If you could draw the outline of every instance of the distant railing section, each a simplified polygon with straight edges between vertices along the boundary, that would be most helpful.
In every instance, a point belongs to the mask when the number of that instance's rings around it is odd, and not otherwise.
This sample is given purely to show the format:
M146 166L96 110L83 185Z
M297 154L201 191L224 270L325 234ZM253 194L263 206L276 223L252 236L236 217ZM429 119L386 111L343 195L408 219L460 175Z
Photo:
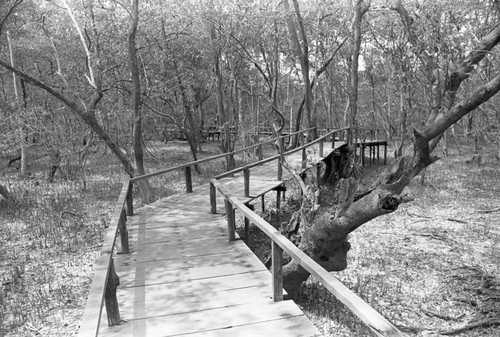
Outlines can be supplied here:
M341 128L343 129L330 130L332 131L327 130L323 135L312 141L280 154L243 166L216 176L213 178L216 180L232 176L237 173L243 172L244 180L244 197L249 197L250 173L250 169L272 161L277 161L277 181L282 180L283 174L282 167L283 161L285 156L297 152L302 151L302 169L306 168L307 148L312 146L318 143L319 149L319 157L323 157L324 148L324 144L327 140L332 142L332 149L335 149L335 142L343 139L347 139L345 133L349 132L350 128ZM212 214L216 213L217 206L216 201L216 190L214 184L210 183L210 201ZM286 136L282 136L277 138L276 140L282 143L283 149ZM336 135L340 135L337 139Z
M280 137L276 137L247 147L242 148L232 151L191 162L181 165L169 168L148 174L140 176L135 177L131 179L133 183L143 179L147 179L153 177L179 170L184 170L186 182L192 182L192 168L197 165L210 161L226 157L233 156L240 153L249 151L257 149L259 161L263 160L263 146L267 144L272 144L282 139L285 139L295 135L300 135L299 139L303 139L307 133L315 128L311 128L298 131L291 134ZM192 184L186 184L186 192L192 192ZM300 142L303 143L303 140Z
M376 141L374 140L383 141L387 141L387 134L385 130L379 129L378 129L356 128L354 134L354 138L357 142Z
M345 305L357 316L378 336L406 336L362 299L344 285L335 277L327 271L310 257L298 248L275 228L254 212L246 205L237 198L230 195L229 191L225 191L221 183L216 179L211 179L211 185L215 188L224 196L228 229L228 236L231 240L235 240L236 221L235 218L235 210L240 211L244 216L246 221L252 222L256 226L272 240L272 265L271 269L272 275L272 297L274 301L283 301L283 253L285 252L294 259L313 276L339 300Z

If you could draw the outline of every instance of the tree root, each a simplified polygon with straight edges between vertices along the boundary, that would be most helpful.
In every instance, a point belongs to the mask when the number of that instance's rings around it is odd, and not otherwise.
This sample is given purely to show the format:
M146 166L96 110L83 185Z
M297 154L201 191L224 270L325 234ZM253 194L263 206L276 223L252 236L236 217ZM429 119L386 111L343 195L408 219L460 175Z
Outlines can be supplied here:
M500 325L500 316L495 317L486 319L476 322L468 324L462 327L446 331L441 331L440 334L443 335L452 335L460 333L477 328L485 328Z
M457 321L461 318L459 317L455 317L447 315L440 314L436 312L426 309L422 309L422 312L426 315L430 317L436 317L443 320L448 320Z

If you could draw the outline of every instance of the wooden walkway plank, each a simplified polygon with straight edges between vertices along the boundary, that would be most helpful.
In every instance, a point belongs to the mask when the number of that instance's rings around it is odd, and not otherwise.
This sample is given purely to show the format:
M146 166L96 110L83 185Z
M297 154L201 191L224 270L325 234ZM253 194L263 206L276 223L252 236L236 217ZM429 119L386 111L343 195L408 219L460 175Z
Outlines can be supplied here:
M322 334L312 332L307 328L309 321L305 316L298 316L293 317L289 317L276 320L239 326L234 326L229 329L214 330L181 335L185 337L252 337L275 336L314 337L322 337Z
M266 270L265 266L256 264L250 257L245 259L239 259L232 262L228 261L218 262L217 258L221 258L221 254L208 255L205 259L208 263L191 267L177 268L179 269L171 268L163 269L171 260L163 261L155 261L147 263L138 263L134 269L130 268L122 271L120 275L120 281L121 287L134 286L140 286L150 284L179 282L197 279L201 279L227 275L241 274L259 271Z
M139 302L144 300L142 296L136 297L137 293L137 289L146 289L144 299L178 298L190 295L196 295L200 293L213 293L213 291L209 292L208 289L216 289L221 292L224 292L237 289L269 287L271 278L269 272L266 270L257 272L241 274L220 276L211 278L187 280L181 283L176 284L174 288L171 283L164 283L149 285L146 287L129 287L120 289L122 296L119 303L126 303ZM270 292L269 288L269 293L260 299L265 299L269 298ZM129 315L129 319L134 318Z
M137 320L155 317L200 311L218 308L222 308L261 301L270 293L267 284L258 286L234 289L228 289L223 292L219 291L208 291L198 288L196 293L172 296L165 296L161 293L157 294L152 294L149 290L144 292L143 300L137 300L130 302L120 303L121 313L123 317L132 317ZM144 305L145 308L143 312L138 313L134 311L138 305ZM134 292L139 292L145 289L144 288L130 288ZM135 298L142 297L136 295Z
M281 320L287 318L299 318L304 317L303 313L292 301L272 302L269 300L262 302L256 302L227 307L176 314L160 316L150 318L133 320L132 322L127 322L136 325L141 325L142 331L131 331L123 325L111 327L103 330L100 336L120 336L125 337L129 336L134 337L150 335L151 336L178 336L184 334L206 332L220 330L228 330L238 327L246 326L249 332L255 333L256 336L268 336L267 330L255 331L251 330L256 323L269 323ZM306 333L314 335L314 330L307 331L307 327L311 323L305 320L306 326L302 325L302 329L296 325L297 330L302 330L299 335ZM281 336L297 336L297 331L290 330L286 332L281 332Z

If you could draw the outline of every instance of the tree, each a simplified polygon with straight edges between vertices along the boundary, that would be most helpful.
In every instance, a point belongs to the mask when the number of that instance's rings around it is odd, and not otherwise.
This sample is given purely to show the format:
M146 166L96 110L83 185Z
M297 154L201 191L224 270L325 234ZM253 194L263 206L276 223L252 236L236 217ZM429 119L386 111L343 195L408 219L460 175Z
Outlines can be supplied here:
M350 80L349 91L349 119L346 124L350 127L355 128L356 126L356 121L358 106L358 93L359 73L358 75L359 67L359 59L362 34L361 31L361 26L363 17L370 7L371 5L371 1L357 0L352 0L352 5L354 13L351 28L352 34L350 62L350 71L349 75ZM352 144L352 134L350 135L347 143Z
M79 117L96 132L121 162L125 170L130 176L134 176L134 169L132 164L119 147L102 127L96 118L96 110L99 103L103 97L103 92L101 74L96 64L98 63L99 53L99 49L97 40L93 45L95 49L91 50L87 47L83 33L79 27L69 5L65 1L66 12L72 21L79 37L82 41L82 45L86 58L86 67L89 71L84 75L91 92L87 99L81 98L75 99L70 96L78 95L70 86L63 73L61 67L61 61L58 56L58 52L54 54L58 68L56 73L63 84L64 91L58 91L52 86L36 78L17 68L13 67L7 62L0 60L0 65L14 73L28 83L45 91L53 96L68 107L74 113ZM68 94L63 93L68 91Z
M14 67L4 60L0 60L0 65L20 77L24 82L40 89L51 95L66 106L69 110L77 116L97 134L121 163L126 173L130 176L144 173L142 146L142 133L140 87L140 79L133 75L138 75L137 56L134 60L136 26L138 18L138 3L132 3L137 11L137 16L131 17L129 34L130 70L132 72L133 88L138 95L133 96L132 105L135 116L134 125L134 151L137 169L133 165L124 149L113 138L102 123L102 116L99 105L115 84L124 81L113 78L111 74L119 68L120 64L113 63L109 64L113 44L103 44L104 37L111 37L115 33L107 22L100 22L96 20L106 18L103 14L114 13L112 7L110 12L108 7L102 6L96 9L92 0L87 0L75 11L71 3L65 0L63 4L64 12L70 20L74 35L67 38L80 42L79 49L83 50L84 60L81 64L73 61L82 58L74 56L82 53L76 50L77 45L73 45L62 53L57 47L56 38L50 32L52 21L62 20L58 9L50 9L58 15L42 20L43 28L48 42L53 52L49 57L43 58L49 60L50 67L48 77L36 60L34 64L40 78L31 75L20 67ZM146 201L152 199L147 186L140 186ZM82 30L78 15L82 16L86 20L85 29ZM42 12L51 6L45 4L34 10ZM76 53L70 56L71 62L66 63L66 53L71 54ZM66 73L66 67L74 67L73 71ZM70 34L71 30L62 30L61 32ZM103 45L109 49L104 49L105 57L103 56ZM103 82L108 83L110 87L105 87ZM51 75L56 74L57 81ZM109 68L105 69L106 62Z
M216 94L218 125L222 135L222 141L221 146L224 153L233 151L234 147L234 143L231 140L230 121L228 117L228 112L225 105L224 94L224 82L221 62L222 60L222 49L221 42L218 38L216 28L213 24L208 26L212 50L213 64L213 69L216 83L215 88ZM227 162L226 165L228 170L232 169L236 166L233 154L226 157Z
M500 90L500 74L478 87L475 91L458 102L455 102L457 92L463 82L470 77L479 64L500 41L500 25L497 25L481 39L468 55L449 74L443 88L443 98L446 103L433 120L427 122L421 129L413 131L413 143L393 165L367 190L359 191L355 178L341 179L335 189L335 198L331 196L332 185L322 187L318 192L311 190L304 198L301 208L293 217L286 231L299 247L329 271L342 270L347 266L346 255L350 247L347 235L372 219L395 211L401 203L405 201L402 195L404 188L424 169L438 159L432 154L444 132L463 117L487 101ZM297 262L292 260L284 268L284 286L291 294L308 277L308 273ZM317 204L317 200L321 200L321 204Z
M141 95L142 93L141 89L137 53L136 40L137 28L139 21L139 0L131 0L130 20L130 24L127 36L128 47L129 65L132 83L132 92L131 103L133 114L133 144L136 170L139 175L145 175L142 129L142 113L141 109L142 103ZM151 203L154 198L148 179L142 179L139 182L143 196L143 201L146 203Z
M306 117L308 124L308 128L315 126L313 112L313 108L314 100L310 77L309 76L310 65L309 60L309 45L303 20L297 0L292 0L295 14L299 28L300 36L300 41L299 39L299 35L297 31L295 20L289 5L288 0L284 0L283 3L287 18L287 23L288 29L294 48L296 56L299 61L303 83L304 93L304 104L306 112ZM302 109L299 109L296 120L295 127L295 132L300 129ZM296 144L296 137L293 143ZM316 138L315 134L312 138Z

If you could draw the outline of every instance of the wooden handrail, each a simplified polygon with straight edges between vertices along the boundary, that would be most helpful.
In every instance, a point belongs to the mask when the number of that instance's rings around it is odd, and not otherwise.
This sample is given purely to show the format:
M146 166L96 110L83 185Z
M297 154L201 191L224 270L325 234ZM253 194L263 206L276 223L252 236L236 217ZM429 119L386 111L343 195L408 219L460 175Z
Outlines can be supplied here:
M126 180L123 185L106 233L104 239L100 257L97 263L82 321L78 336L97 336L100 324L103 305L105 301L108 319L108 325L115 325L121 322L116 294L116 290L119 280L114 267L113 253L118 232L121 237L121 247L123 255L129 253L128 242L128 232L126 226L127 215L133 215L133 200L132 187L134 182L181 169L186 171L186 192L192 192L191 167L198 164L232 155L255 148L302 133L315 129L310 128L279 137L276 137L260 143L234 151L202 159ZM308 143L286 152L288 154L303 150L318 142L322 143L329 135L348 130L349 128L335 129ZM246 170L249 178L249 169L280 158L280 154L215 177L218 179L242 171ZM210 187L210 197L212 214L216 211L215 197L216 191L215 186L220 184L213 178ZM232 210L235 201L239 210L243 204L238 199L228 198L226 193L226 208ZM282 249L286 249L278 242L274 242L278 245L272 250L277 257ZM231 232L235 227L233 219L229 219L228 228ZM283 298L277 292L272 295L276 299ZM275 279L273 283L280 284L281 280ZM277 264L273 269L281 270ZM242 210L249 209L244 206ZM332 137L334 142L336 137Z
M115 246L117 234L120 233L121 249L123 254L129 253L128 231L126 227L126 221L127 215L133 215L133 202L132 185L134 182L170 172L175 170L184 169L186 174L186 193L192 193L191 166L246 151L280 139L280 136L275 138L244 148L234 151L191 162L185 164L148 174L129 179L124 182L113 214L110 221L110 225L107 230L104 239L100 257L96 265L95 273L92 282L78 335L82 337L93 336L97 336L101 320L103 304L106 304L106 308L108 320L108 325L113 325L120 324L121 320L116 295L116 290L119 280L114 267L113 253ZM283 137L289 137L299 133L310 131L312 129L301 130L297 132Z
M250 209L238 199L230 195L223 188L220 182L212 178L211 183L224 197L226 201L226 207L232 210L237 209L271 239L273 243L273 257L279 260L282 252L274 246L278 246L281 250L287 253L329 290L335 297L345 305L357 316L378 336L406 336L368 304L343 284L334 276L327 271L310 257L298 248L275 228L270 224ZM274 264L272 269L274 273L281 273L281 275L273 275L273 298L278 301L282 299L282 283L283 276L281 267ZM229 231L235 226L231 222Z
M278 160L278 172L277 181L282 179L280 169L282 165L281 160L281 155L279 154L274 156L264 159L254 163L248 164L239 168L223 173L214 177L214 179L218 180L223 178L232 176L235 174L244 171L244 188L246 192L249 185L250 175L250 169L257 166L276 160ZM330 131L329 133L301 146L288 151L283 154L283 156L295 153L295 152L302 151L303 160L302 163L303 164L302 168L306 167L304 158L305 154L305 149L310 146L316 143L320 143L320 148L324 140L333 135L333 143L335 140L335 133L337 133L350 130L350 128L346 128L338 129ZM216 190L211 183L210 191L210 195L211 213L215 214L217 209L216 200Z
M280 137L277 137L246 147L230 152L225 153L201 159L184 164L151 173L135 177L129 180L133 183L140 180L145 179L164 174L189 167L199 164L233 155L256 148L263 145L277 141ZM290 137L297 134L309 131L315 128L309 128L295 132L291 134L282 136L283 137Z
M119 281L114 269L113 252L115 248L115 244L118 231L120 232L122 247L122 253L128 253L128 236L125 222L126 220L125 207L128 203L130 188L130 181L126 180L123 184L117 203L104 237L101 254L97 263L95 271L81 323L78 336L83 337L94 336L98 335L101 318L102 310L104 302L106 303L107 316L109 325L113 325L120 324L121 320L116 297L116 288Z
M277 155L270 157L257 162L251 163L246 165L218 175L213 178L220 179L226 177L228 177L240 172L254 167L259 166L265 163L279 159L280 155ZM329 133L314 140L310 142L285 152L284 155L288 155L305 149L316 143L320 143L321 141L326 139L333 134L344 131L350 128L341 128L343 129L338 129L330 131ZM284 138L289 136L281 136ZM273 139L277 141L277 138Z

